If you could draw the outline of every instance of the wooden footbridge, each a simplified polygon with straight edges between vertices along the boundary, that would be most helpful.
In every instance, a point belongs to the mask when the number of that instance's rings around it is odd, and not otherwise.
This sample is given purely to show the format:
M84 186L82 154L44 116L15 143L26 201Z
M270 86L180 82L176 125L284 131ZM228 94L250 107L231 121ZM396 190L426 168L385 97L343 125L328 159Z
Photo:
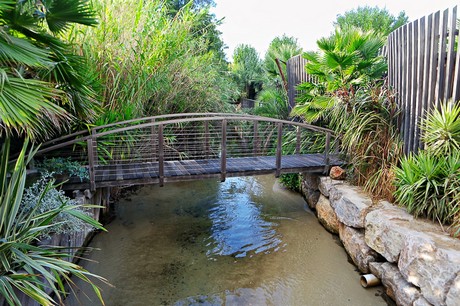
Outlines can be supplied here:
M330 151L336 141L331 130L302 123L241 114L215 113L196 113L166 115L130 120L93 128L56 139L43 144L37 156L56 157L70 157L81 162L89 171L89 179L82 180L72 176L65 187L78 189L87 188L94 190L99 187L148 184L157 183L162 185L166 182L217 177L224 181L226 177L273 173L277 176L283 173L306 172L323 172L333 165L338 165L343 163Z

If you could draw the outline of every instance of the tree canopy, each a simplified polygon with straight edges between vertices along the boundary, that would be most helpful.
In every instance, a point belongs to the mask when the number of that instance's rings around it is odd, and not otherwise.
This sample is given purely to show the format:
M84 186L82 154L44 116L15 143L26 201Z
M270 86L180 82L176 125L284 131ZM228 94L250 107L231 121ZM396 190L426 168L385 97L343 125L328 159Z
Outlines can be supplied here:
M233 56L233 62L231 66L231 71L233 76L241 91L241 95L249 99L255 99L258 91L261 89L264 76L263 64L255 48L246 44L241 44L235 48Z
M386 35L408 22L408 17L403 10L396 16L391 14L386 8L382 9L376 6L376 7L365 6L345 12L343 15L339 14L336 21L334 23L335 26L343 27L350 26L354 26L366 31L372 30L378 33Z

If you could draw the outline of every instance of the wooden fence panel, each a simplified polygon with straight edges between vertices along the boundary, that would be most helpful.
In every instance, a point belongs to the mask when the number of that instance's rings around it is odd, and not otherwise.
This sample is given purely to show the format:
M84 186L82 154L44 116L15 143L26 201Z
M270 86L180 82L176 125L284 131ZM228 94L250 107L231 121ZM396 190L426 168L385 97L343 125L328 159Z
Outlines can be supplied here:
M296 104L296 97L301 93L295 87L300 84L305 82L310 81L310 77L308 75L305 70L305 66L308 61L301 56L303 55L298 55L288 60L287 65L288 92L289 110L291 110Z
M395 92L397 102L401 110L401 115L399 119L399 124L404 143L404 153L415 152L423 146L420 139L420 127L421 121L429 110L433 108L439 108L440 102L452 99L458 101L460 97L460 60L459 31L457 23L457 7L440 11L405 25L391 33L388 38L387 46L388 64L388 82Z

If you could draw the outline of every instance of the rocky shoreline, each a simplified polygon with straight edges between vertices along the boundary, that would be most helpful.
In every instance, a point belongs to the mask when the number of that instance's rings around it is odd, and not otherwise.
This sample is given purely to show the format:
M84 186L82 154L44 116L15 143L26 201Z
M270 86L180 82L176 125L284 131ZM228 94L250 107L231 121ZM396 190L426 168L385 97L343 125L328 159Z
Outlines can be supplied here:
M304 173L302 177L301 191L311 209L315 210L319 221L328 231L334 234L338 234L345 249L356 266L363 274L371 273L378 277L386 289L388 295L399 305L445 305L449 306L460 305L460 240L451 237L436 223L421 219L416 219L402 208L385 201L374 203L371 199L361 188L353 186L342 180L334 180L328 177Z

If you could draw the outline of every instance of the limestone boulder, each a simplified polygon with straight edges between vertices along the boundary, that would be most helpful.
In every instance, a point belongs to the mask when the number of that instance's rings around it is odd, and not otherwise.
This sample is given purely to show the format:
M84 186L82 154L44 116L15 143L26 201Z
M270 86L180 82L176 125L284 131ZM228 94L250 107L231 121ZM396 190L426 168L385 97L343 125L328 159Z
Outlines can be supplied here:
M418 299L414 301L413 306L432 306L434 305L430 303L423 297L419 297Z
M366 242L369 246L380 254L388 261L394 263L398 262L399 256L404 246L408 236L413 234L416 235L419 231L424 232L440 232L439 226L429 221L416 219L405 210L395 206L385 201L381 201L378 205L374 206L372 211L368 213L365 219L365 236Z
M335 187L335 186L344 184L346 182L339 180L334 180L327 176L321 176L319 179L319 183L318 188L323 195L327 197L331 196L330 195L330 190Z
M381 282L386 288L386 294L396 301L397 305L406 306L410 306L414 305L414 302L420 299L422 296L419 290L414 286L405 280L405 279L399 271L397 265L386 262L382 264L370 264L372 270L374 270L376 276L380 275Z
M451 285L451 286L447 294L446 303L447 306L450 306L459 305L460 297L460 274L458 273L457 272L457 276Z
M361 230L349 227L339 222L339 235L345 249L351 258L354 263L362 273L369 273L369 263L377 260L378 254L370 248L369 248L365 242L364 235L363 231Z
M330 202L327 198L322 195L320 195L319 199L316 205L317 215L319 222L330 232L334 234L338 234L339 232L339 222L336 214L331 206Z
M369 196L363 192L361 188L344 183L345 184L336 185L329 190L329 199L334 210L340 222L341 222L348 226L356 228L364 228L366 216L372 207L372 202Z
M320 176L316 174L305 172L301 174L302 187L308 189L319 190Z
M318 200L320 196L320 192L318 188L319 182L319 176L314 174L304 173L302 174L301 185L301 192L306 201L308 205L311 209L316 209L316 207Z
M460 244L457 239L453 239L446 234L440 232L433 232L422 227L419 232L411 231L406 236L404 246L399 257L398 266L402 275L411 283L420 288L421 292L426 300L435 305L447 305L447 298L449 295L449 304L454 305L460 305L460 283L459 279L460 271Z

